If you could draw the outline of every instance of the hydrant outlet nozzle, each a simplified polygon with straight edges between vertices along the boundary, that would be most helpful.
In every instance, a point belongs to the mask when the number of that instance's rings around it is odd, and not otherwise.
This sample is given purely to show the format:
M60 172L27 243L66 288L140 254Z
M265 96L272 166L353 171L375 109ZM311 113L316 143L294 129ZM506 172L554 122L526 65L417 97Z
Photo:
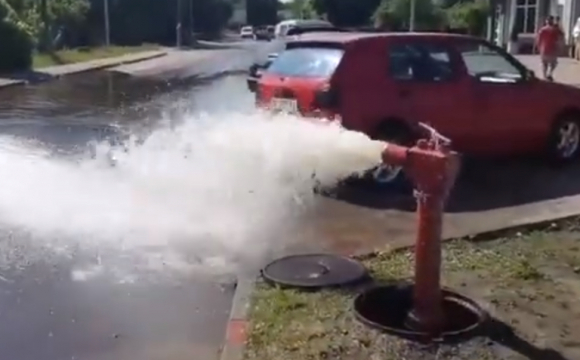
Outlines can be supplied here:
M410 148L391 143L387 143L383 151L382 155L382 159L383 163L398 166L404 166L407 162L407 158L409 149Z

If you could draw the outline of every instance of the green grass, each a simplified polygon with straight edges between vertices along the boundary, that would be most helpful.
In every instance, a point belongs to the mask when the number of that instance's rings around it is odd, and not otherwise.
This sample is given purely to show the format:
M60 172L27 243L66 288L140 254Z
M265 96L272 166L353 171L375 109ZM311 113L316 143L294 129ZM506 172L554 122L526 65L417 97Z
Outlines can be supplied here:
M580 293L580 235L574 222L550 231L540 231L477 243L461 240L452 241L444 245L443 284L475 299L487 307L494 316L515 330L522 337L533 344L535 340L568 354L569 358L580 358L579 347L576 339L580 339ZM462 360L493 359L528 359L509 348L498 352L502 345L492 344L484 339L474 339L460 347L442 346L426 350L401 340L383 335L361 325L353 318L351 308L353 295L336 291L324 291L309 293L270 287L264 284L258 284L252 303L250 329L245 358L249 360L278 359L292 360L321 359L361 359L408 360L433 358ZM412 274L413 254L409 251L380 254L363 262L378 281L408 279ZM430 355L434 350L438 356Z
M45 67L83 62L93 60L120 56L132 53L155 50L160 48L159 46L151 44L145 44L140 46L121 46L99 47L87 47L72 49L59 50L52 53L43 53L35 54L33 58L33 68L37 69Z

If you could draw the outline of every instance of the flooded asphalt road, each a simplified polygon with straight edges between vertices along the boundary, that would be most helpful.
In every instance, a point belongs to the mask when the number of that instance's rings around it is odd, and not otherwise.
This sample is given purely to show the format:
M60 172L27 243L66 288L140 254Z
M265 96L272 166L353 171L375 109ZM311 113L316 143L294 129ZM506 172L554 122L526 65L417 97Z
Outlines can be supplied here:
M12 360L147 360L216 359L223 338L234 288L233 282L206 278L190 279L186 277L169 281L136 282L119 284L117 280L104 277L80 281L72 275L77 262L75 258L66 257L57 261L21 259L18 269L0 266L0 339L1 359ZM177 86L160 82L138 80L106 72L97 72L32 86L0 90L0 133L35 139L59 148L71 149L115 133L114 123L130 129L153 126L163 112L179 111L195 102L196 93L213 84L198 85L185 82ZM13 251L5 248L7 239L17 245L19 235L5 228L0 243L0 251Z

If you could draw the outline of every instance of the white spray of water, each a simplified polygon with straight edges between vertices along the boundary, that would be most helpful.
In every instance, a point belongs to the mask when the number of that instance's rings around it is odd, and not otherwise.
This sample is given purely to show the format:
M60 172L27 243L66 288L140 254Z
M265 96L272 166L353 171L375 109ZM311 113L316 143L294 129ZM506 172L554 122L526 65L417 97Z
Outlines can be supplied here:
M189 117L179 127L158 129L142 143L128 142L123 149L98 144L95 158L86 157L77 161L54 158L40 147L12 137L0 137L0 221L11 228L24 230L29 236L8 236L0 241L0 268L58 256L80 253L94 255L94 263L85 271L77 271L75 276L80 279L98 267L122 266L125 272L184 270L191 273L192 266L222 270L236 259L253 258L289 239L285 234L316 199L312 190L317 183L330 186L354 172L361 172L377 164L384 145L358 133L344 130L338 124L307 121L286 115L270 115L262 113L242 114L231 112L219 114L221 121L216 121L216 114ZM116 166L109 165L111 152L116 160Z

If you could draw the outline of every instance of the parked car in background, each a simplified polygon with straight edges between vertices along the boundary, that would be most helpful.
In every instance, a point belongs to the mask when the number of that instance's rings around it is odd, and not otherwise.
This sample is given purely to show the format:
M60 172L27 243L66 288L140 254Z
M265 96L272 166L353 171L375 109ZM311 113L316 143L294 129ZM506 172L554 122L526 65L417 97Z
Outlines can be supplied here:
M567 85L540 80L520 62L504 50L484 40L464 35L440 33L391 33L314 32L301 35L286 43L285 48L258 76L254 88L257 106L276 111L289 112L308 117L323 117L340 120L344 128L365 133L371 138L410 146L424 134L420 122L429 125L451 140L455 150L470 156L481 157L510 156L524 154L539 154L554 163L566 163L578 157L580 150L580 89ZM382 165L366 174L378 185L392 185L404 179L400 168Z
M286 37L287 33L290 28L299 26L304 27L309 26L324 27L331 28L335 27L329 22L324 20L315 20L317 19L305 20L296 19L292 20L285 20L277 24L275 28L275 38L282 39Z
M255 35L254 32L254 28L251 26L245 26L241 28L240 33L240 37L244 39L254 39Z
M271 36L266 26L261 26L256 28L254 33L256 41L257 40L267 40L267 41L271 40Z
M289 27L285 34L287 38L313 32L352 32L352 30L344 28L336 27L329 27L325 25L313 24L303 24L301 25L296 25Z

